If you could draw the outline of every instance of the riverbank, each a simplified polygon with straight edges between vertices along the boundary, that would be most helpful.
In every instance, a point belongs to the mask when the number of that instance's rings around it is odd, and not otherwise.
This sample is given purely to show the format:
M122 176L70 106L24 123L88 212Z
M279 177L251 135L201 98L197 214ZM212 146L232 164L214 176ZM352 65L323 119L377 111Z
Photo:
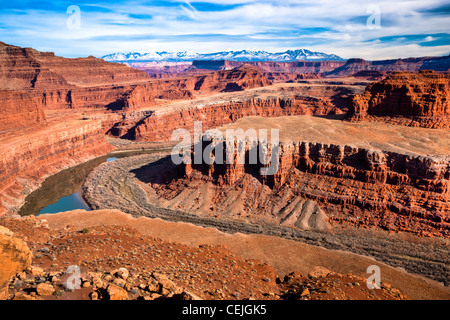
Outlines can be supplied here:
M132 143L129 143L127 148L119 148L113 151L90 160L63 170L45 179L41 184L39 188L27 195L22 206L18 212L19 216L38 215L42 210L56 203L60 200L71 196L76 193L80 193L83 182L91 171L100 164L114 158L115 159L142 154L147 154L162 151L162 147L158 149L139 148ZM90 208L86 205L78 208L59 206L59 212L77 209ZM82 196L79 201L83 202Z

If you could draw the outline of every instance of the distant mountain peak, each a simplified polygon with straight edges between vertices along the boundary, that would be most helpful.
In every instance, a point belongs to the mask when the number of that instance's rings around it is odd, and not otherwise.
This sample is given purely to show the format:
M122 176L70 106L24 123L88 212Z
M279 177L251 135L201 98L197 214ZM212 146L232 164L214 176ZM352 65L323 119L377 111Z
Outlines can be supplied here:
M271 53L263 50L253 49L245 49L241 50L231 50L212 53L196 53L192 51L181 51L177 52L161 51L137 51L125 53L115 53L103 56L102 59L112 62L133 62L162 61L181 62L197 60L212 60L249 61L269 61L290 62L300 60L320 61L327 60L343 61L344 59L336 55L319 52L315 52L305 49L288 50L283 52Z

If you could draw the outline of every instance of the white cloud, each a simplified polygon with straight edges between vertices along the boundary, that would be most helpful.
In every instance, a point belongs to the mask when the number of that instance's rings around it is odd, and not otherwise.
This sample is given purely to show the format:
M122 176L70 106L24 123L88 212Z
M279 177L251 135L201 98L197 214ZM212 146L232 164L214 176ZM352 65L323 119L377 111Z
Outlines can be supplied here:
M9 11L0 12L0 26L9 31L3 33L1 40L24 46L32 46L42 50L52 50L65 55L101 55L117 51L125 51L145 49L174 50L200 50L208 52L232 47L238 49L250 46L257 48L274 51L289 48L305 48L333 53L348 57L357 55L369 59L389 57L393 58L406 55L433 55L449 53L448 46L434 47L430 46L424 47L406 42L402 43L397 39L395 43L374 40L380 38L416 34L423 35L422 41L429 42L436 39L432 35L440 33L448 33L448 17L443 15L426 15L422 12L434 7L445 5L446 1L436 0L414 1L408 0L375 2L371 0L355 1L317 0L313 1L299 0L277 1L237 0L227 1L227 5L240 5L222 10L202 11L200 5L193 5L188 2L167 6L145 5L139 0L119 4L105 3L100 5L112 11L84 11L81 5L81 30L68 30L65 26L68 15L64 12L54 12L41 10ZM381 29L372 30L367 28L366 21L368 17L367 8L374 3L381 9ZM224 4L221 0L195 0L196 3L207 3ZM147 19L139 19L128 14L152 16Z

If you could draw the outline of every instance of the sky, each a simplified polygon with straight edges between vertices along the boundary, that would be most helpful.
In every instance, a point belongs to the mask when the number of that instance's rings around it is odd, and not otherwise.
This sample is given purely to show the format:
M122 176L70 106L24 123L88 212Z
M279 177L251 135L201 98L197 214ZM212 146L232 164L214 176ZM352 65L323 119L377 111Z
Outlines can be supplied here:
M58 55L67 57L102 56L110 53L137 51L190 51L204 53L231 50L253 49L280 52L290 49L304 49L336 54L344 58L360 57L370 60L424 56L450 55L450 0L407 0L403 1L295 0L278 1L264 0L197 0L193 1L161 0L146 1L142 0L116 1L112 0L100 2L87 0L72 1L56 0L0 0L0 41L23 47L32 47L41 51L53 51Z

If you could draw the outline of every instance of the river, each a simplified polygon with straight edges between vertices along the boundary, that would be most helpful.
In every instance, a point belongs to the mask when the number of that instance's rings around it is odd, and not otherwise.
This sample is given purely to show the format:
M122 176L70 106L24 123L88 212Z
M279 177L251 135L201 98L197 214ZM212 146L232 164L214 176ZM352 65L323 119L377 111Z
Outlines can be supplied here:
M104 156L99 157L76 166L63 170L58 173L47 178L42 184L40 188L34 191L26 197L24 205L20 209L18 214L22 216L61 212L79 209L90 210L89 206L85 203L81 195L81 188L84 181L91 171L96 167L102 163L117 160L115 159L141 154L159 152L163 150L150 150L146 151L114 152Z

